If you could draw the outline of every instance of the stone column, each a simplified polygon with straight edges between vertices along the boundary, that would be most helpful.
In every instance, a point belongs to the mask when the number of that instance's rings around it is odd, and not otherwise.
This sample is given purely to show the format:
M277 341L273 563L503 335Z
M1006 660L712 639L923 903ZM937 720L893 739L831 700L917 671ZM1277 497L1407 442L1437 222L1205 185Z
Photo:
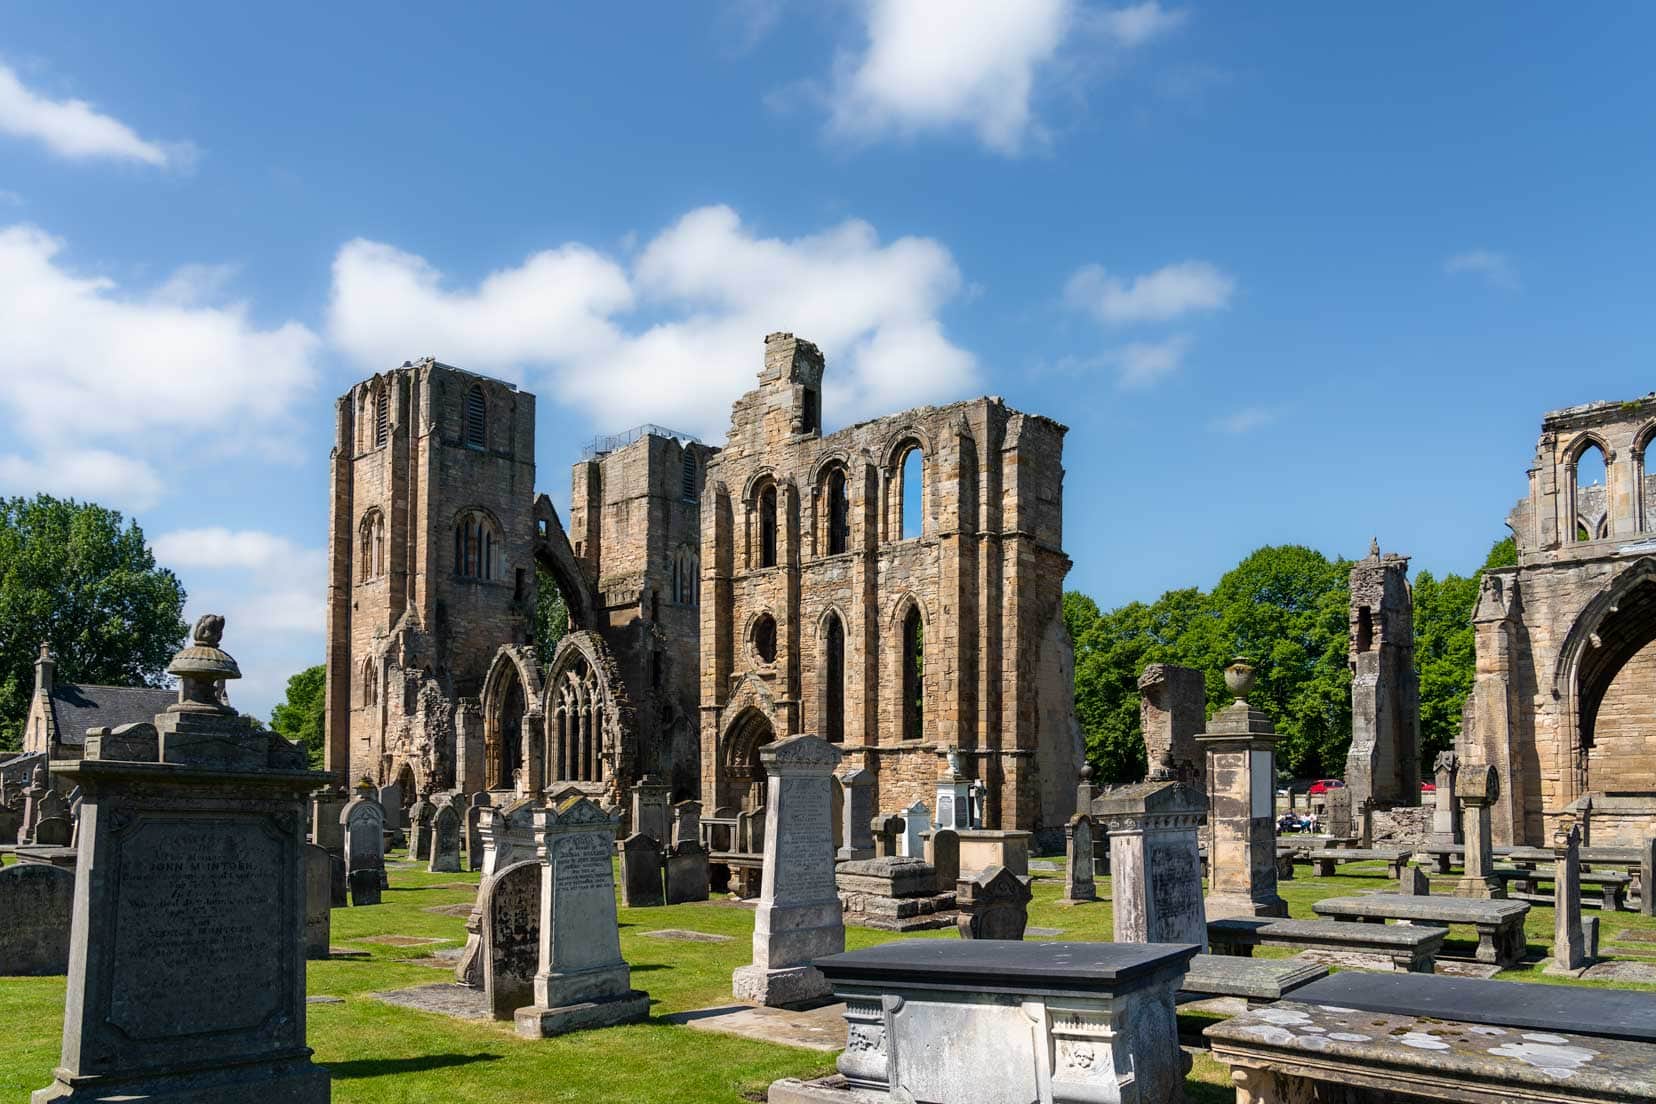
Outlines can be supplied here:
M1207 752L1209 890L1205 905L1208 919L1244 916L1287 917L1287 904L1277 893L1276 826L1274 806L1276 734L1267 717L1247 704L1245 695L1254 683L1254 670L1245 660L1238 659L1225 668L1226 683L1237 699L1214 716L1197 742Z
M1640 914L1647 916L1656 916L1656 836L1644 840L1641 847L1640 880Z
M1207 951L1207 922L1203 899L1198 829L1204 817L1205 801L1197 786L1174 779L1172 762L1164 759L1159 778L1109 791L1094 801L1095 814L1108 828L1111 852L1114 942L1118 944L1154 942L1193 943Z
M1555 919L1553 960L1547 972L1575 973L1588 965L1581 913L1580 860L1581 833L1579 826L1566 816L1553 840L1555 901Z
M629 968L620 953L612 858L616 825L611 816L585 797L572 797L556 808L537 808L533 817L542 872L539 969L534 980L535 1005L515 1010L516 1033L525 1037L549 1037L575 1030L638 1021L648 1016L648 994L631 988Z
M836 853L836 859L844 861L858 861L875 857L873 834L871 828L874 817L874 773L864 768L856 768L839 775L843 793L844 807L842 821L845 833L844 845Z
M1067 905L1096 901L1097 897L1094 879L1093 838L1093 826L1090 817L1084 813L1078 813L1066 824L1066 862L1065 897L1057 903Z
M794 735L760 749L768 782L762 887L755 919L752 963L733 972L734 997L772 1006L812 1001L829 995L827 979L810 964L815 958L844 951L843 915L835 879L831 826L831 776L842 755L837 748L813 735Z
M1429 842L1432 847L1451 847L1461 842L1461 831L1455 815L1454 794L1459 765L1458 757L1454 751L1447 751L1438 754L1434 762L1434 782L1435 788L1432 827Z
M1457 782L1456 797L1462 804L1465 845L1464 875L1455 883L1454 892L1457 896L1484 898L1505 898L1505 883L1493 875L1492 811L1501 794L1499 776L1493 766L1477 764L1462 767Z

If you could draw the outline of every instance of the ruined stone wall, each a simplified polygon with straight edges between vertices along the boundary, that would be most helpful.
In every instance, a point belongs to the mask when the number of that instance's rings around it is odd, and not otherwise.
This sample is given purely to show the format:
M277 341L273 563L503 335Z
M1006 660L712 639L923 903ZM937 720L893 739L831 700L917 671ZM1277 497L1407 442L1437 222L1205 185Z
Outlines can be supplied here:
M823 360L815 346L783 333L767 337L759 386L734 404L728 445L709 462L701 515L701 735L703 804L710 810L753 802L752 742L804 731L827 735L836 699L843 702L842 740L849 765L876 772L878 807L893 810L919 799L931 804L946 749L960 748L967 770L986 781L990 826L1026 829L1059 828L1072 811L1081 751L1059 598L1069 562L1061 548L1063 426L986 399L907 411L823 435L819 424ZM923 625L924 695L918 730L905 734L904 639L912 610ZM919 533L903 533L902 462L913 448L921 454L922 523ZM836 696L830 675L830 635L843 639L843 692ZM843 551L835 546L836 512L843 518ZM839 480L845 488L843 510L835 505Z
M1354 563L1349 575L1350 601L1349 663L1352 671L1352 737L1345 774L1355 808L1370 800L1385 805L1419 803L1419 688L1414 665L1412 596L1407 578L1408 558L1390 553L1382 555L1376 542L1369 556Z

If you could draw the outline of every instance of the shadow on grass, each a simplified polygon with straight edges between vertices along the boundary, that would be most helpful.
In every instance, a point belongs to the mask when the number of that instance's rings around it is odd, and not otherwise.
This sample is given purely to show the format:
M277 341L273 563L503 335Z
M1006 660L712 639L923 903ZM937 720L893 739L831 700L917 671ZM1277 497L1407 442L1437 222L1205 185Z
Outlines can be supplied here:
M402 1058L364 1059L339 1062L318 1063L326 1066L334 1079L350 1079L398 1075L499 1060L502 1056L491 1053L422 1055Z

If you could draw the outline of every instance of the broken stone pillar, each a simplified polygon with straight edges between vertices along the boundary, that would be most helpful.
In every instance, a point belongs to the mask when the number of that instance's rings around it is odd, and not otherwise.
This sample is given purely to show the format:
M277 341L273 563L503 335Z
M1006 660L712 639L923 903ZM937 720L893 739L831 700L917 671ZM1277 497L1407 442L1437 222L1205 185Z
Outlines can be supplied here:
M1656 916L1656 837L1644 839L1640 852L1640 914L1647 916Z
M1209 889L1205 904L1208 919L1267 916L1287 917L1287 904L1277 893L1275 794L1275 748L1278 738L1267 716L1249 705L1244 697L1254 684L1254 668L1244 660L1235 660L1225 669L1226 684L1237 699L1214 716L1197 742L1207 753Z
M1394 553L1381 554L1377 542L1372 542L1369 556L1353 564L1350 574L1350 630L1349 661L1352 673L1352 738L1344 775L1356 809L1370 799L1383 805L1419 805L1419 688L1414 668L1412 598L1407 578L1408 558Z
M1182 778L1197 779L1202 775L1200 747L1194 742L1205 726L1205 684L1202 671L1170 664L1151 664L1145 668L1137 683L1141 698L1141 725L1149 763L1154 766L1170 760Z
M1499 776L1493 766L1477 764L1463 767L1457 780L1456 796L1462 805L1465 846L1464 875L1456 882L1454 891L1457 896L1484 898L1505 898L1505 882L1494 876L1493 845L1491 836L1492 812L1500 794Z
M1552 971L1573 972L1583 969L1588 963L1581 913L1580 862L1581 831L1579 827L1566 817L1553 839L1555 895L1554 899L1555 921Z
M875 857L875 844L871 823L875 815L874 804L874 773L864 768L856 768L839 775L842 788L844 805L842 822L845 827L845 840L836 853L836 859L843 861L857 861Z
M1090 817L1083 813L1077 813L1066 826L1066 861L1065 894L1058 904L1073 904L1096 901L1097 897L1094 878L1093 841L1093 826Z
M1111 852L1114 943L1194 943L1207 951L1207 922L1203 899L1198 830L1205 816L1205 801L1198 786L1176 779L1171 761L1166 761L1154 772L1163 775L1138 784L1116 788L1094 800L1094 814L1108 829Z
M1454 751L1446 751L1438 754L1434 762L1434 792L1432 828L1428 843L1435 847L1451 847L1460 843L1462 838L1459 824L1455 812L1455 800L1454 791L1460 761Z
M1374 844L1374 818L1376 803L1372 798L1363 802L1360 807L1359 826L1359 846L1365 849L1372 848Z

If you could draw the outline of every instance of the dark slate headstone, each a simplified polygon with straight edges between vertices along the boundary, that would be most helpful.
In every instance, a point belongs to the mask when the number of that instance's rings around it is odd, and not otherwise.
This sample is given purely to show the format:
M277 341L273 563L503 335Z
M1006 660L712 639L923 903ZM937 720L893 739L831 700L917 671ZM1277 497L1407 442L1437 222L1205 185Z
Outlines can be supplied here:
M621 866L623 906L631 908L660 906L665 903L663 891L663 865L660 843L651 836L635 833L626 838L622 843Z
M330 853L324 848L309 843L302 846L304 865L305 891L305 958L310 959L327 959L329 954L331 926L332 888L332 863Z
M70 946L71 920L75 879L74 873L48 864L29 864L0 868L0 976L45 976L67 974Z
M460 850L462 824L460 814L452 803L437 805L432 817L430 854L428 868L429 873L456 873L461 871Z
M481 926L483 938L482 964L487 1002L495 1019L512 1020L516 1009L534 1004L534 978L539 966L542 868L537 859L512 864L492 877L483 891Z
M348 804L341 814L343 825L344 859L353 906L379 905L384 881L384 809L377 800L367 796L365 790L359 790L359 797Z
M959 879L959 835L953 828L939 828L932 833L928 850L928 859L935 871L937 893L953 892Z
M666 865L666 903L671 904L707 900L710 894L709 855L695 839L685 839L678 843L669 854Z
M72 823L67 815L45 816L38 820L35 827L35 845L40 846L69 846L72 835Z
M343 908L349 906L348 880L343 851L330 850L330 905L334 908Z
M957 929L961 939L1022 940L1027 926L1027 907L1033 896L1029 877L1021 877L998 865L990 865L969 879L957 882Z

